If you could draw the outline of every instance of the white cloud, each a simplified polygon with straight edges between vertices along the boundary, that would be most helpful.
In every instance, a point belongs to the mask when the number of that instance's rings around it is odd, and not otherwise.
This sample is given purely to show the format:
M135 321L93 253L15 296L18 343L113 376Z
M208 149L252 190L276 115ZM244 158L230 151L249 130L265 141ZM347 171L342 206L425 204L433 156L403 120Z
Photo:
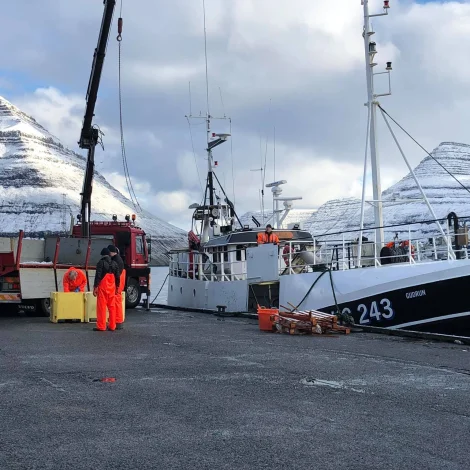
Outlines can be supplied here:
M84 97L74 93L66 94L54 87L38 88L32 93L27 93L15 100L15 104L23 111L32 116L44 127L50 132L57 137L66 145L73 150L80 151L77 143L79 139L86 103ZM115 129L100 125L100 128L105 135L106 144L116 144L121 141ZM94 123L99 124L99 114L96 110L97 118L94 118Z
M32 116L51 133L56 136L64 143L73 149L77 147L76 142L78 142L81 125L81 118L79 112L84 109L84 98L76 94L66 95L59 90L53 87L46 88L38 88L31 94L25 94L22 98L15 100L15 104L23 111Z
M211 109L214 114L221 112L219 86L222 90L227 114L236 115L233 135L237 202L240 212L259 207L259 174L249 170L260 166L259 136L275 124L277 131L277 178L286 178L289 184L284 193L303 196L297 207L317 206L329 198L360 195L365 119L363 104L365 97L364 56L362 41L362 12L359 0L229 0L206 0ZM173 220L190 220L187 205L200 199L200 187L184 116L188 109L188 80L193 92L193 111L205 108L205 78L202 10L198 2L142 0L140 9L126 12L123 51L126 145L135 188L146 207ZM419 5L410 0L394 0L388 17L373 18L380 72L386 61L393 60L392 95L381 103L429 150L446 140L469 142L467 124L470 119L468 69L470 64L465 61L470 25L470 2L433 2ZM73 93L65 94L52 87L38 90L12 101L76 150L85 104L85 89L95 37L86 40L89 54L83 53L85 34L76 39L74 26L77 14L89 32L97 33L101 7L90 0L85 0L87 7L59 12L56 6L34 11L61 24L59 29L49 28L48 35L62 39L71 66L60 71L71 80ZM96 121L106 127L106 150L102 160L111 183L128 193L121 172L116 94L116 49L114 40L109 45ZM379 118L379 139L383 189L408 172ZM41 43L36 46L28 38L25 48L31 53L35 46L45 66L27 71L41 83L49 83L42 75L60 60ZM232 197L230 154L227 146L215 149L215 159L219 161L218 174ZM201 177L205 178L204 148L205 132L202 126L193 130ZM10 2L8 8L16 19L24 17L32 26L24 29L40 38L34 27L43 27L41 21L31 22L26 13L22 16L20 2ZM15 50L23 50L21 43L4 46L7 62L26 67L28 62L16 63ZM416 164L425 154L405 142L401 134L400 139L412 164ZM267 173L272 174L272 146L270 142ZM371 11L380 12L382 1L371 1ZM377 87L380 93L388 84L378 80ZM270 203L272 195L266 190L266 204Z
M185 85L196 76L202 72L202 67L190 66L182 64L164 65L152 64L139 61L135 61L125 68L125 72L128 80L132 80L135 85L141 85L149 87L175 87Z

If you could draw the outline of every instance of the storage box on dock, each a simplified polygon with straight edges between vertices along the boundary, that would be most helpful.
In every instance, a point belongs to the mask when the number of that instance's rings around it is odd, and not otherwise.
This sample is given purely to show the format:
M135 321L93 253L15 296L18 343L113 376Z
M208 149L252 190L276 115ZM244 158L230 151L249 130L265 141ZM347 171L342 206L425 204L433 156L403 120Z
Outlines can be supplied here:
M97 318L96 310L97 306L97 298L93 296L93 292L88 292L84 294L84 322L96 322ZM123 290L122 295L122 299L123 319L125 319L125 293ZM108 320L109 314L107 311L107 318Z
M50 297L51 307L50 322L56 323L66 321L70 321L85 322L85 312L84 293L74 293L52 292Z

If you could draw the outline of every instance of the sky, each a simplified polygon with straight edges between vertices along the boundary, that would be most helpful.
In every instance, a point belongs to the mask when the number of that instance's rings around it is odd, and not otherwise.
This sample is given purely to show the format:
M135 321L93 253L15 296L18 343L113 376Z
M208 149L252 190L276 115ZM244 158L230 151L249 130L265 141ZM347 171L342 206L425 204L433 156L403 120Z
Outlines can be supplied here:
M214 150L218 176L239 213L260 208L261 173L257 169L266 166L265 183L285 178L284 195L304 197L294 207L312 209L331 199L361 195L367 112L364 52L362 37L363 14L360 0L206 0L209 107L212 116L231 118L213 120L213 132L232 132L230 141ZM189 126L185 114L203 115L207 112L202 0L122 0L123 35L121 45L123 122L129 172L140 204L160 217L183 228L190 227L190 204L201 201L206 169L204 120L192 119ZM470 1L434 1L390 0L389 16L372 18L378 53L376 71L383 71L387 61L392 61L392 96L380 98L381 105L429 151L444 141L469 143L470 91L468 51L470 39ZM20 1L3 4L2 59L0 67L0 94L32 116L71 149L81 152L77 146L85 105L85 96L103 11L103 0L68 2L61 0ZM94 119L104 132L105 150L97 149L97 170L127 196L120 146L118 92L117 20L122 1L117 2ZM403 177L408 170L380 117L378 123L378 143L383 190ZM411 163L416 165L426 155L400 132L396 133ZM377 93L388 91L384 75L377 77ZM370 0L371 13L381 12L382 2ZM273 204L268 188L265 197L266 208Z

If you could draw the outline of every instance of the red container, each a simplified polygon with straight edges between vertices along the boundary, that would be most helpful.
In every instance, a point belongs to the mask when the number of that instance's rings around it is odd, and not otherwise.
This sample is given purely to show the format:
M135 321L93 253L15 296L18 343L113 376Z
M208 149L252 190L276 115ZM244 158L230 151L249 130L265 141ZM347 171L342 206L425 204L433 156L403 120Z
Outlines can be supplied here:
M262 331L273 331L273 325L279 313L278 309L271 309L263 307L258 306L257 314L258 312L259 329Z

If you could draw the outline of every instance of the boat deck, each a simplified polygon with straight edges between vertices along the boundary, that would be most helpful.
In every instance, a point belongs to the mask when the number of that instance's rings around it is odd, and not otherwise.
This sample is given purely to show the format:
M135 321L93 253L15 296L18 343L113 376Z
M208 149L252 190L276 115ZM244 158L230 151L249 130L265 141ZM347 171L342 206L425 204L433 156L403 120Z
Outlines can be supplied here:
M0 430L2 437L0 468L11 469L184 469L304 469L308 468L329 469L468 469L468 440L470 433L470 346L358 333L335 337L286 336L259 332L256 320L218 317L208 314L155 310L151 312L128 311L125 331L96 333L89 324L50 324L46 318L0 316ZM114 378L116 382L101 382L103 378Z

